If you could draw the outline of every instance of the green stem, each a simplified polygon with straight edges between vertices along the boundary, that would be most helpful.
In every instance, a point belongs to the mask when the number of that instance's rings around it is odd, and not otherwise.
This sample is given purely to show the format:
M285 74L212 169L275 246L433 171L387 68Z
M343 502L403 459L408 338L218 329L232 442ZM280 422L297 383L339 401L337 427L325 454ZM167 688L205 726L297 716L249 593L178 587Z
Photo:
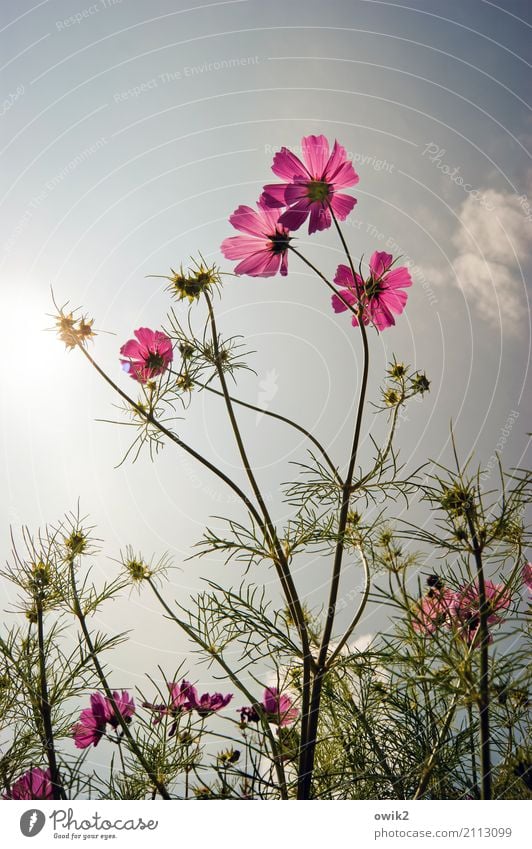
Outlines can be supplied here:
M480 672L478 705L479 711L481 794L481 800L490 800L492 796L491 763L491 750L489 684L489 625L488 620L490 607L486 594L485 580L482 557L482 550L471 511L467 511L467 520L471 536L473 553L477 572L479 603L479 628L478 633L480 637Z
M165 785L152 770L132 735L128 725L118 707L112 693L94 647L80 603L75 578L74 561L72 558L69 562L70 579L74 602L74 612L80 624L82 632L89 650L90 656L101 684L105 692L108 701L112 708L116 719L129 743L131 749L146 772L153 785L164 800L170 800L171 798Z
M299 775L298 798L307 800L310 796L316 746L322 686L326 670L327 655L334 623L344 550L344 539L348 516L351 490L357 455L369 372L369 348L366 331L363 321L359 319L359 324L363 347L363 370L354 433L347 474L343 485L338 530L338 539L335 551L326 618L317 664L318 668L314 677L307 728L301 728L304 741L300 762ZM331 214L354 276L355 272L349 250L335 216L331 208ZM322 274L318 272L330 288L334 289Z
M115 391L121 397L147 422L156 428L179 447L192 456L233 490L243 502L258 524L262 526L262 518L252 502L239 486L207 459L201 455L183 441L154 417L152 413L147 412L115 383L96 362L82 345L77 344L81 351L94 368Z
M349 639L360 619L363 613L368 601L371 585L371 579L367 559L363 551L362 546L358 546L364 568L365 582L363 596L357 611L346 631L329 657L327 664L327 668L331 667L335 659L340 653L342 649Z
M52 788L52 795L54 800L67 799L58 768L55 747L52 720L47 681L43 610L42 599L37 596L36 601L39 660L39 680L40 688L39 709L44 729L44 738L46 755L50 771Z
M270 410L267 410L236 398L233 396L229 396L232 403L281 421L292 427L301 433L313 443L319 451L341 487L343 483L338 471L326 450L315 436L303 427L289 418ZM221 397L224 397L223 392L205 384L195 381L195 384L208 391Z
M271 747L282 798L287 799L288 795L286 779L282 762L279 756L278 745L267 721L263 716L262 707L248 690L239 680L222 657L213 651L211 646L205 641L183 620L174 613L162 596L151 578L146 578L147 582L158 601L169 617L174 622L209 655L214 658L237 689L244 694L259 716L264 731L269 740Z
M263 531L269 538L275 553L274 563L292 617L297 629L301 641L303 658L302 711L303 718L307 715L309 710L311 681L314 659L311 653L309 636L305 617L298 593L290 571L289 565L261 492L250 465L230 398L218 344L218 335L212 302L207 292L205 292L211 327L216 366L224 397L227 411L245 471L262 513L264 520L261 524Z

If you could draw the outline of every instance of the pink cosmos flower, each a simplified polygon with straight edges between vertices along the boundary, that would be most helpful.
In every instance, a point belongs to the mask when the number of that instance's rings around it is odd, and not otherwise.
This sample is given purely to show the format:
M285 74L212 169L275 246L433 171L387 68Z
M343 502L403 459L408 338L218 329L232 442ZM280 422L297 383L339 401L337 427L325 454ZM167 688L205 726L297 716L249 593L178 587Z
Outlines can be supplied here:
M524 564L522 571L522 579L525 586L526 586L530 593L532 593L532 562L527 562L529 563Z
M258 211L246 206L239 206L229 218L230 223L238 230L247 235L226 238L221 245L222 254L229 260L242 260L235 268L235 273L258 277L271 277L280 272L283 277L287 275L287 255L290 238L288 229L279 223L280 210L271 208L261 198L257 203Z
M90 696L90 708L85 709L81 712L79 721L73 727L74 742L76 747L82 749L92 745L96 747L106 732L107 723L115 730L119 727L119 723L114 712L111 701L97 691ZM124 689L120 693L114 690L112 695L117 707L124 719L129 720L135 712L135 706L134 701Z
M338 295L332 295L332 305L336 314L348 310L346 303L356 308L357 314L352 317L352 326L358 326L361 310L363 323L367 325L371 322L379 331L396 324L393 313L400 315L403 311L408 297L403 289L412 286L412 280L407 267L391 268L394 259L389 253L375 251L369 261L370 275L366 282L356 273L354 280L351 269L345 265L339 265L334 280L337 285L342 287Z
M278 689L274 687L267 687L264 691L262 703L263 708L269 722L284 726L293 724L297 719L299 715L299 710L293 706L293 701L288 695L279 693Z
M297 230L310 216L308 234L331 227L331 208L337 219L343 221L351 211L356 203L356 199L338 191L358 184L359 178L346 154L345 149L336 140L331 153L328 140L323 136L310 135L302 139L303 162L285 147L275 154L272 167L273 172L285 182L278 184L271 184L264 186L262 197L267 205L274 208L287 207L279 219L280 224L292 230Z
M463 588L455 594L452 607L452 612L454 616L471 630L477 628L479 624L480 604L478 581ZM504 584L496 584L490 580L485 580L486 599L489 605L488 624L498 624L504 620L498 613L499 610L507 610L511 603L511 596Z
M53 799L53 787L51 778L51 774L49 769L44 770L38 766L30 769L19 778L15 782L2 797L5 799L20 800Z
M165 371L173 359L173 352L171 339L164 333L146 328L140 328L134 331L135 339L128 340L120 349L120 354L127 359L121 359L122 368L135 380L144 383Z
M223 695L217 692L213 694L205 693L198 697L197 689L188 682L183 681L183 685L186 685L186 689L187 701L186 705L188 710L196 710L201 717L205 717L225 707L233 698L233 694Z
M440 587L429 591L416 606L413 611L412 624L413 630L419 633L432 634L442 625L450 626L451 621L451 614L452 606L454 601L455 593L447 588Z
M174 735L177 729L179 715L184 712L190 710L188 693L190 686L189 682L183 680L180 684L173 682L167 682L167 686L170 694L170 705L143 702L143 706L152 710L155 714L153 720L153 724L157 724L162 721L164 716L172 716L175 720L171 726L169 732L170 737Z

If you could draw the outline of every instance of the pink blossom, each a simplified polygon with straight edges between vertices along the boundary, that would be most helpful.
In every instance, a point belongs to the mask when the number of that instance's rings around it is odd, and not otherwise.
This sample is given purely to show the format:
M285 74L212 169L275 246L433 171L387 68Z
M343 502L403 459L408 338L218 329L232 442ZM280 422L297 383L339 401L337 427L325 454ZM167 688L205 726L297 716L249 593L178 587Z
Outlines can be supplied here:
M217 692L213 694L205 693L198 697L197 689L188 682L183 681L183 686L186 686L186 694L187 698L186 707L191 710L196 710L201 717L205 717L225 707L233 698L232 694L223 695Z
M279 693L278 689L274 687L267 687L264 691L262 705L265 713L269 722L284 726L293 724L297 719L299 715L299 710L293 706L293 702L289 695Z
M287 275L287 255L290 238L288 229L279 223L280 210L271 208L261 198L257 203L258 211L246 206L239 206L229 218L230 223L238 230L247 235L226 238L221 245L222 254L229 260L242 260L235 268L235 273L258 277L271 277L280 272L283 277Z
M136 710L134 700L127 691L123 690L121 692L115 691L112 692L113 699L118 710L122 717L127 720L133 716ZM120 724L113 709L113 705L109 699L106 699L107 722L116 730Z
M522 579L524 584L532 594L532 562L528 562L523 566L522 573Z
M120 349L120 353L125 359L121 360L122 368L135 380L144 383L162 373L166 370L173 359L173 352L171 339L164 333L146 328L140 328L134 331L135 339L128 340Z
M478 629L480 622L480 595L479 595L478 581L461 588L455 595L452 607L452 614L458 621L472 633ZM486 600L488 604L488 614L487 621L489 625L501 623L504 619L496 612L507 610L511 603L511 595L504 584L496 584L490 580L485 580L485 587Z
M38 766L30 769L15 781L3 796L4 799L20 800L49 799L53 799L53 788L50 769L44 770Z
M115 713L110 699L97 692L90 696L90 708L85 709L81 712L79 720L73 727L74 742L76 747L82 749L92 745L96 747L105 734L108 723L115 731L120 725ZM134 701L124 689L120 692L113 691L113 698L120 713L125 720L129 721L135 712L135 706Z
M170 694L170 703L167 705L144 702L142 706L148 708L154 712L153 724L157 724L162 721L164 716L169 716L173 717L175 721L171 725L169 732L170 737L174 735L177 729L179 715L184 712L191 710L189 706L188 694L190 683L184 680L179 684L175 682L167 682L167 686Z
M421 600L416 606L413 611L412 626L415 631L419 633L432 634L442 625L450 626L451 620L451 614L455 593L447 588L439 587L440 588L430 590Z
M310 135L302 139L303 162L285 147L275 154L272 167L273 172L285 182L277 184L271 184L264 186L262 197L267 205L274 208L287 207L279 219L280 224L292 230L297 230L310 216L308 234L331 227L331 208L338 220L343 221L352 210L357 199L338 191L358 184L359 178L346 154L345 149L336 140L331 153L328 140L323 136Z
M412 286L411 277L407 267L391 268L393 261L392 255L382 252L374 252L369 262L370 276L365 282L357 273L354 280L351 269L345 265L339 265L334 279L336 284L342 287L338 295L332 295L332 305L336 314L348 310L346 303L355 308L357 313L352 318L352 325L358 326L361 310L363 323L367 325L371 322L379 331L396 324L393 314L402 314L408 297L403 289Z

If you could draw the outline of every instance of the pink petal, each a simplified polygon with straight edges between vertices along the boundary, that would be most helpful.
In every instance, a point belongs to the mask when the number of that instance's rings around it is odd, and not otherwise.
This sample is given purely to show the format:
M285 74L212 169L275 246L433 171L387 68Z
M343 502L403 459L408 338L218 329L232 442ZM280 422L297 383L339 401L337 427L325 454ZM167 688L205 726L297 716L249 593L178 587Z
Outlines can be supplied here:
M308 230L309 234L329 228L332 222L329 208L321 203L312 203L311 208L309 226Z
M278 272L281 260L281 255L265 251L260 251L243 260L240 264L235 267L235 273L241 275L247 275L257 277L268 277L273 276Z
M375 251L371 257L369 265L371 271L376 278L380 278L386 272L393 260L393 256L385 252L381 252Z
M227 259L234 260L240 259L251 255L268 248L268 241L262 237L261 241L258 238L246 236L236 236L225 239L221 246L222 253Z
M279 223L291 230L297 230L305 221L308 216L310 209L308 202L304 201L300 201L297 205L288 209L280 216Z
M388 288L395 288L400 287L404 288L412 286L412 281L408 267L400 267L390 270L383 279Z
M388 308L398 314L402 313L406 304L408 298L408 294L399 288L398 290L386 290L380 294L379 299L381 303L384 302Z
M282 207L286 206L285 197L285 192L289 184L283 183L277 184L268 184L263 187L263 192L261 196L261 200L266 206L273 207Z
M265 231L264 220L256 211L249 207L240 205L233 213L228 220L236 229L254 236L263 236Z
M324 135L317 136L311 135L302 139L302 146L306 163L309 171L312 177L318 180L322 179L330 154L329 142Z
M310 203L308 196L308 181L303 182L301 181L297 181L287 186L284 197L285 199L285 204L288 206L299 203L304 200L308 206Z
M351 161L347 157L346 149L335 140L332 152L324 173L323 177L327 182L334 183L337 188L345 188L354 185L359 182L359 176L355 171Z
M286 181L290 182L295 178L299 178L308 179L309 173L299 158L288 149L283 146L280 151L275 154L272 166L272 170L277 176Z
M346 311L348 307L345 302L353 306L356 304L357 300L356 296L352 290L348 289L342 289L339 294L333 295L331 299L332 305L335 312L338 313Z
M357 203L357 199L345 194L339 194L335 192L332 196L330 202L333 210L337 218L342 221L346 219L349 214Z
M353 276L351 269L347 265L341 264L337 267L335 276L334 281L338 286L342 286L353 289L355 288ZM357 274L357 282L361 283L362 282Z
M120 353L124 356L133 359L137 359L140 355L140 347L138 341L131 339L126 342L120 349Z

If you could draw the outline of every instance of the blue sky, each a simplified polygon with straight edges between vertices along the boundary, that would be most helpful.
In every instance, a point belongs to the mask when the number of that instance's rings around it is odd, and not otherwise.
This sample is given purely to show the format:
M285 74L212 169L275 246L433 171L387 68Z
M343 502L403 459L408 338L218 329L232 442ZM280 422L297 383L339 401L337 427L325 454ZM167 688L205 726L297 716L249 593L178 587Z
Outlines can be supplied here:
M184 563L210 514L235 509L218 484L167 447L153 465L147 457L114 469L128 443L125 430L94 421L112 416L113 397L75 353L66 353L52 335L42 332L50 323L50 291L95 316L97 327L117 335L98 335L94 355L129 390L128 378L119 371L117 350L139 325L161 326L169 305L161 284L146 275L163 274L199 251L230 269L218 247L230 232L227 217L239 203L252 203L270 177L271 154L282 145L295 146L310 132L338 138L352 154L361 180L355 192L359 202L345 228L356 257L392 246L413 268L414 283L406 312L394 329L372 337L373 398L392 354L428 372L433 389L421 405L413 404L398 433L403 459L413 468L428 458L449 460L449 421L453 420L461 454L474 450L487 463L507 429L501 457L507 467L523 462L529 410L526 388L530 340L527 276L531 269L532 195L530 72L532 56L531 3L439 0L333 2L235 0L213 3L126 0L7 2L1 8L3 100L1 122L2 305L0 335L4 361L1 555L8 556L8 526L52 522L79 501L97 527L110 559L129 543L149 554L169 551L178 566L174 590L183 600L204 575L228 579L220 564ZM348 449L360 354L349 321L332 313L327 294L293 257L288 279L228 279L219 311L224 334L242 333L256 353L252 363L264 385L248 374L238 392L255 402L266 392L274 407L316 430L342 463ZM122 676L140 681L139 663L175 662L186 643L165 628L147 598L133 598L119 610L120 628L135 624L136 658L124 652ZM250 416L242 424L265 489L282 520L279 483L287 477L287 460L303 458L303 447L268 421ZM220 404L202 397L194 401L178 431L242 480ZM300 247L329 272L342 260L333 232L311 238L300 232ZM311 604L320 604L321 574L314 561L302 564L296 577ZM370 456L369 433L381 433L368 412L362 456ZM116 567L102 556L95 568L106 575ZM375 631L381 614L374 611L364 627Z

